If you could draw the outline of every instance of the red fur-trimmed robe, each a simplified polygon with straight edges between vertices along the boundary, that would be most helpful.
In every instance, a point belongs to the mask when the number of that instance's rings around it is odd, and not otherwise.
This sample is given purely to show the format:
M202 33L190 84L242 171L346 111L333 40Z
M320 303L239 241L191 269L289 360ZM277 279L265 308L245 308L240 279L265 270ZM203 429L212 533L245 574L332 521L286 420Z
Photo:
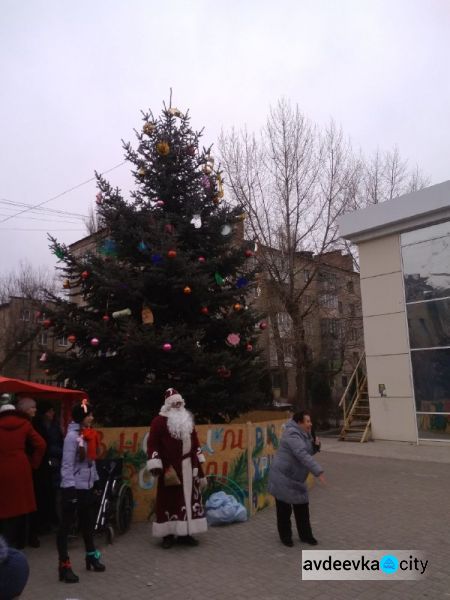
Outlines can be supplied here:
M163 474L158 477L158 483L156 503L156 520L153 524L153 536L162 537L172 534L181 536L198 534L207 530L207 524L202 502L200 487L202 478L204 477L201 465L205 460L200 447L197 434L194 428L189 438L182 441L175 438L170 434L167 425L167 417L159 415L152 420L147 448L148 456L147 466L148 470L160 468L165 472L172 464L182 484L178 486L165 486Z

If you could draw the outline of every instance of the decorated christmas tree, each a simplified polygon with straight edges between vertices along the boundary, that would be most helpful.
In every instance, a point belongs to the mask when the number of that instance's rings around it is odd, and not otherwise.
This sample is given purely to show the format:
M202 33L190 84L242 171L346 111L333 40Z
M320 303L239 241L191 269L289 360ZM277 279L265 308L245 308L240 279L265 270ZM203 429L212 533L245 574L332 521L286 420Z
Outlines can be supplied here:
M225 201L220 170L216 168L210 150L199 146L201 134L191 129L189 116L174 108L165 108L159 118L144 113L142 130L137 133L137 148L124 144L126 159L130 162L136 185L129 202L102 177L98 176L97 212L101 228L93 237L96 241L91 250L82 255L72 253L68 247L51 237L51 249L58 258L67 297L53 297L54 309L46 314L44 325L58 337L66 336L69 346L66 353L47 353L44 367L50 375L89 392L99 421L109 425L145 424L160 410L166 388L175 387L183 395L198 421L225 421L266 402L267 392L264 364L257 349L258 333L267 325L251 306L255 283L251 244L245 243L242 232L245 215L240 207L231 206Z

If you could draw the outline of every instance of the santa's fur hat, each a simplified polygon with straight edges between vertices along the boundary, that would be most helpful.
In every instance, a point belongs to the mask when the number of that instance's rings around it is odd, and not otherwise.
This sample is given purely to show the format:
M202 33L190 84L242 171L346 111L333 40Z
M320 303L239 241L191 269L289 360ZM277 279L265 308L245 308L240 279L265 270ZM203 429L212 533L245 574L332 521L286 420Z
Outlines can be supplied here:
M166 417L168 413L175 404L181 401L183 409L185 406L185 402L183 398L176 389L172 388L168 388L165 393L165 402L161 409L160 414Z

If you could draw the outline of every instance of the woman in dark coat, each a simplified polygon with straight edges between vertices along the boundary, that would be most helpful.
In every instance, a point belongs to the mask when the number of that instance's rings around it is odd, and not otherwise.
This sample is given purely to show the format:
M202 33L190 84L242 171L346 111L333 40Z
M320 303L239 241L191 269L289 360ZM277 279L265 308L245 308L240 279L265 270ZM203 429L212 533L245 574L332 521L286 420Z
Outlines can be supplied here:
M22 526L21 522L26 515L36 510L36 504L33 486L32 469L38 468L46 449L46 444L43 439L34 429L29 418L26 414L14 409L0 411L0 529L10 545L14 546L18 542L17 537Z

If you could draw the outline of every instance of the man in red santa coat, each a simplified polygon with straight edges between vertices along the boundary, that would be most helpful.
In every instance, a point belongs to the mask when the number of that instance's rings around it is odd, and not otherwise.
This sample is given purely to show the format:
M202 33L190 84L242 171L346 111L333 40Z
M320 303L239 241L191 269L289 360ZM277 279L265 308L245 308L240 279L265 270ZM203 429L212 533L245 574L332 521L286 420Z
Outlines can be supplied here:
M147 468L153 475L158 477L158 484L156 502L156 520L153 524L153 536L163 538L162 548L170 548L173 544L176 536L179 543L195 546L199 542L191 535L207 531L207 524L202 502L201 490L207 487L201 464L205 461L194 425L193 415L186 410L183 398L175 389L169 388L165 394L165 401L158 416L152 420L147 448L148 457Z

